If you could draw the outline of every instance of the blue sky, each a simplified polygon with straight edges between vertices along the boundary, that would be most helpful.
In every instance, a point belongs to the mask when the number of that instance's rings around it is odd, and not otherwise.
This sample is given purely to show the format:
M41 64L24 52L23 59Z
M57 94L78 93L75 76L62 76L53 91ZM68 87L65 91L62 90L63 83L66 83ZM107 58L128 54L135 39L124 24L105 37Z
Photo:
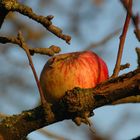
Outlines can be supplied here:
M31 6L36 7L35 11L41 14L46 15L51 14L55 16L53 23L63 29L64 33L72 35L72 40L70 45L68 45L62 40L50 34L49 38L43 41L44 46L56 45L61 46L62 52L60 53L68 52L85 50L84 49L94 42L97 42L103 38L111 32L118 28L123 27L124 22L126 13L119 1L117 0L109 1L111 0L106 0L106 2L103 6L99 7L95 7L98 15L93 15L94 18L84 19L84 15L90 6L92 10L91 0L88 0L86 4L81 8L80 12L81 18L83 15L83 22L80 23L79 27L82 37L78 37L72 32L68 30L68 25L71 21L71 18L68 17L66 13L58 12L61 11L56 4L49 7L42 9L38 9L33 1L29 2ZM134 138L139 134L140 127L140 123L137 118L140 114L140 104L131 104L127 105L108 106L99 108L94 111L95 115L91 119L93 123L93 127L102 134L106 136L111 133L113 129L125 115L126 119L128 114L130 117L128 122L124 123L116 133L114 133L112 140L126 140ZM18 89L10 88L9 99L4 97L0 98L0 104L4 104L5 104L2 110L2 112L10 114L16 113L20 113L22 111L23 107L18 107L23 105L25 109L31 108L37 104L39 98L36 86L33 90L34 93L30 94L30 96L27 92L24 96L24 100L21 101L21 96L17 93L22 89ZM84 125L78 127L70 120L67 120L45 127L45 129L64 137L70 140L86 140L86 134L82 131L86 130L89 131L88 127ZM135 69L137 65L136 59L135 47L138 47L140 45L135 36L133 32L134 28L131 22L131 24L126 38L122 61L122 65L128 62L132 65L130 68L126 70L121 72L121 74ZM111 75L116 61L117 52L119 43L119 34L103 46L93 49L91 49L101 56L107 63L110 75ZM33 58L35 66L39 75L44 64L47 58L35 55ZM20 59L26 61L28 60L24 54L23 56L23 51L18 48L14 48L14 49L10 51L11 55L16 59ZM72 9L73 4L73 0L68 0L64 2L63 0L58 0L58 4L66 9L71 12L75 12L76 14L76 9ZM37 140L39 139L44 140L50 140L50 138L47 138L41 135L37 132L34 132L29 135L30 140ZM20 105L17 107L13 106L9 103L4 103L8 100L10 100L13 98L11 92L15 92L17 102L16 103ZM29 68L27 72L25 70L23 74L28 76L31 83L35 86L35 82L32 73ZM137 10L140 5L139 1L137 0L135 6ZM73 129L69 129L70 125ZM89 11L94 13L94 10ZM12 66L6 69L12 68ZM18 52L19 55L17 55L17 50ZM2 57L0 59L2 62ZM20 68L19 71L20 74Z

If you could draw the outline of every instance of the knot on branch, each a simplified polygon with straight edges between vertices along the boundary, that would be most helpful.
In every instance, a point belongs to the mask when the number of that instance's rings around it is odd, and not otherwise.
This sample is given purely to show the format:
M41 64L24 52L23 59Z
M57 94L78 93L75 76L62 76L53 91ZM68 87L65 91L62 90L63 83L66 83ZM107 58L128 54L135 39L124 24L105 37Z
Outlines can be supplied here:
M91 123L89 119L87 119L91 116L93 116L93 108L95 101L93 95L92 97L93 90L91 89L83 89L76 87L72 90L67 91L65 95L60 102L62 107L63 104L63 109L64 107L68 115L72 117L71 118L78 126L82 123L84 123L90 125L91 125Z
M65 95L62 99L61 102L68 112L74 113L75 111L75 113L82 112L90 111L90 113L93 109L94 99L92 95L92 91L94 90L90 89L82 89L77 87L72 90L67 91Z

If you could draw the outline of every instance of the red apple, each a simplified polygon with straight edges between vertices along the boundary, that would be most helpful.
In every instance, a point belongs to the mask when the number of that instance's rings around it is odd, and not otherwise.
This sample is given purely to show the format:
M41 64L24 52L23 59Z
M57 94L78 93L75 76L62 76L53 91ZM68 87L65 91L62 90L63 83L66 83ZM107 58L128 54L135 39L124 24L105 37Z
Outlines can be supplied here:
M107 67L105 63L98 55L91 51L84 51L82 52L75 52L64 54L60 54L53 57L48 60L43 69L40 78L40 82L47 101L52 103L56 102L64 95L67 90L71 90L75 87L88 88L92 88L94 87L101 82L107 79L108 77L108 71Z

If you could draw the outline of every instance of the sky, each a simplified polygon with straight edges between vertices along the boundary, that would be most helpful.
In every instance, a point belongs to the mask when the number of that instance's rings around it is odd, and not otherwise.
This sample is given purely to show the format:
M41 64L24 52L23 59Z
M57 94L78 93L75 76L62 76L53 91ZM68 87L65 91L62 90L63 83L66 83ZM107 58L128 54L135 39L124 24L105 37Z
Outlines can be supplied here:
M124 23L126 13L122 6L118 0L114 0L112 1L106 0L106 2L103 6L99 7L92 7L90 0L88 0L86 4L80 7L80 13L81 19L83 15L82 21L79 25L80 32L83 37L75 35L72 31L68 30L68 26L67 24L71 22L71 18L65 13L61 12L57 5L51 5L45 9L39 9L35 8L35 11L43 15L47 15L50 14L55 16L53 23L58 26L61 27L66 34L70 34L72 36L72 40L70 45L68 45L62 40L50 34L50 36L48 39L44 39L43 44L47 46L54 44L60 45L62 50L61 53L63 53L84 50L94 42L98 42L108 34L118 28L122 28ZM113 135L112 140L129 140L139 135L140 125L139 119L136 117L140 115L140 104L128 104L126 105L106 106L94 110L95 115L90 118L93 123L93 127L103 135L108 137ZM20 109L28 109L36 105L39 98L37 88L33 90L35 92L31 95L27 94L24 95L24 100L20 100L21 96L18 94L17 89L11 88L8 91L13 92L17 95L13 97L10 93L8 94L8 98L3 96L0 100L0 104L5 104L1 110L5 113L11 114L15 113L19 113L23 110ZM87 135L84 132L85 130L90 131L88 126L84 125L78 127L70 120L66 120L46 127L44 129L69 139L70 140L86 140ZM121 72L120 74L128 72L135 69L137 65L136 61L137 59L135 51L135 47L139 47L139 43L135 37L133 32L134 28L131 22L129 30L127 34L122 61L122 65L128 62L132 65L130 68ZM119 34L112 39L103 46L96 48L91 50L95 52L100 55L104 59L108 66L110 76L111 75L115 65L117 53L119 42ZM47 57L40 58L40 56L34 56L33 58L35 66L37 70L38 76L40 73L42 68L46 61ZM73 0L68 0L64 2L63 0L59 0L57 3L63 8L65 8L71 12L76 13L76 11L73 7ZM10 51L11 55L17 59L27 59L23 52L16 48L15 48ZM32 132L28 137L32 140L39 140L37 139L45 140L49 140L51 139L41 135L37 132ZM24 71L24 75L28 75L30 80L34 86L35 82L31 72L28 68L28 71ZM11 105L11 103L4 103L8 100L12 100L14 97L14 101L16 96L16 105L20 105L16 108ZM90 7L92 10L88 12L93 12L94 22L90 17L84 15ZM34 2L30 0L29 5L34 8L36 6ZM135 5L135 10L138 10L139 4ZM98 15L94 14L94 8L96 9ZM117 124L121 123L122 118L124 119L121 126L120 126ZM119 129L120 130L115 131L115 128L118 125ZM125 123L125 119L130 121ZM23 89L18 89L19 92ZM67 128L72 127L72 130ZM139 3L140 1L137 0L136 2ZM24 108L19 106L22 106L23 103ZM9 68L13 68L10 65ZM18 55L16 54L18 50ZM2 57L0 59L2 62Z

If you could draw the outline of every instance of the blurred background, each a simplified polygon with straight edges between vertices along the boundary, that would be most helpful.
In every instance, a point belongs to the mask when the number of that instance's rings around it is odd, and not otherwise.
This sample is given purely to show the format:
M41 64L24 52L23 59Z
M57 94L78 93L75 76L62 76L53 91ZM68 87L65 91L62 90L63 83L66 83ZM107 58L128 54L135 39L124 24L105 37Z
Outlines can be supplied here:
M69 34L72 38L71 44L69 45L46 30L44 27L28 18L17 13L12 13L8 15L0 31L0 36L16 36L20 29L24 35L26 41L30 47L47 47L53 45L60 46L62 50L61 53L86 50L91 50L95 52L105 60L108 66L110 76L112 74L116 60L117 52L119 43L119 39L125 19L126 12L119 0L65 0L36 0L32 1L26 0L21 0L19 1L31 7L37 14L46 16L49 15L54 15L53 24L61 28L65 34ZM81 140L130 140L140 135L140 123L139 119L140 113L140 104L121 104L123 105L105 106L94 110L95 115L91 118L90 118L93 123L92 129L83 124L79 127L74 124L71 120L66 120L43 128L28 135L29 140ZM28 64L28 60L24 51L15 45L10 44L4 45L0 44L0 113L8 114L10 115L20 113L21 111L33 108L37 106L39 102L39 96L36 84L31 70ZM133 32L134 28L132 23L131 23L127 34L123 56L122 60L122 64L128 63L132 64L130 68L121 72L120 74L133 70L137 67L137 59L135 51L135 48L140 46ZM45 63L49 57L44 55L35 54L33 57L35 67L39 76L42 69ZM140 0L133 0L133 13L140 12ZM95 133L91 132L94 128Z

